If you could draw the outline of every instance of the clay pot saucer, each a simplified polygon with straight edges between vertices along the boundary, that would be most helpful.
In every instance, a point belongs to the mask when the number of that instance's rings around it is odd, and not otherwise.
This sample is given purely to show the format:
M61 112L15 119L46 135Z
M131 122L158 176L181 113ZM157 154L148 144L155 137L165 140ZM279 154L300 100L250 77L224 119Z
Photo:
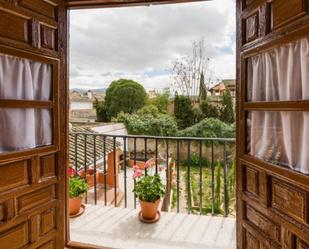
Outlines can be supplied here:
M81 204L81 206L79 212L76 214L68 216L71 218L75 218L80 216L81 215L85 212L85 208L86 208L84 204Z
M141 210L138 214L139 219L141 222L148 223L153 223L157 222L160 218L161 215L159 211L157 211L156 217L153 219L152 220L144 219L142 215L142 214Z

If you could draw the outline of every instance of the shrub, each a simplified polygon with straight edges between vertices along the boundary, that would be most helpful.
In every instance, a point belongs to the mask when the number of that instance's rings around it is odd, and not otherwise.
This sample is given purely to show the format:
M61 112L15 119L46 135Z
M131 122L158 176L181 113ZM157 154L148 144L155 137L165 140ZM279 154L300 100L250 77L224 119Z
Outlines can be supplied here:
M167 113L168 105L169 103L170 93L167 89L164 93L160 94L158 94L158 96L154 98L149 100L149 104L157 107L159 112L162 113Z
M193 109L194 119L194 124L198 123L199 122L205 118L203 113L199 107L193 107L192 111Z
M220 119L221 117L221 111L222 105L220 104L216 105L209 103L209 101L208 100L204 100L200 105L201 112L203 113L204 118L215 118Z
M179 132L178 133L179 136L190 137L199 137L218 138L234 138L235 136L235 129L234 125L230 125L223 122L217 119L211 118L206 118L200 122L190 127Z
M149 115L147 114L154 116L152 117L157 117L159 114L159 109L154 105L149 105L145 106L138 110L137 113L140 116L145 115Z
M116 117L118 113L122 111L126 113L133 113L145 105L147 97L144 87L140 84L132 80L124 79L119 79L121 80L113 81L109 86L106 91L105 102L108 112L111 117Z
M175 120L172 116L165 114L158 114L156 117L151 114L127 114L120 112L117 117L114 121L121 122L125 125L127 129L129 134L136 135L142 135L165 136L171 136L177 134L177 124Z
M194 114L192 102L190 97L186 96L180 96L176 95L175 97L174 108L174 113L177 123L179 129L184 129L194 124Z
M209 160L202 158L195 154L193 154L190 159L190 166L197 167L201 166L200 165L200 163L202 167L209 167L210 165L210 164ZM187 165L185 166L189 165L189 163L188 159L184 160L181 161L182 165Z

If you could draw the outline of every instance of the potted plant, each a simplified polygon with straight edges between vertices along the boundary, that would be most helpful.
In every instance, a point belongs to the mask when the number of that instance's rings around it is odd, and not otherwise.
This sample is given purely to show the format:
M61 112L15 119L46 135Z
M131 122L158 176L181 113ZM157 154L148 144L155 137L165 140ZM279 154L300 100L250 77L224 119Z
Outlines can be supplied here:
M89 186L85 180L81 178L77 175L71 175L69 179L69 215L72 216L73 216L79 213L82 203L82 199L85 194L89 189Z
M148 223L155 222L159 219L160 213L158 209L160 202L161 198L165 195L165 188L162 182L159 174L149 175L144 175L141 169L134 167L134 179L136 179L136 183L133 191L136 195L139 200L141 211L139 215L141 221L148 222ZM144 164L149 166L149 163Z

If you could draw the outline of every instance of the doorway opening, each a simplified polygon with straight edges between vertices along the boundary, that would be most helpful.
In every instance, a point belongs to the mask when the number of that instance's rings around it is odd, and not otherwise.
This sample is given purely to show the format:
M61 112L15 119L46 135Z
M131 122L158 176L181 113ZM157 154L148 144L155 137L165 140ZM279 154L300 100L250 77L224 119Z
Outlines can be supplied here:
M236 205L235 120L235 51L236 47L235 4L228 1L209 2L88 10L71 10L70 17L70 164L73 176L84 179L89 187L83 199L83 205L76 217L70 218L70 240L78 242L120 248L133 248L161 246L176 246L180 248L195 247L236 248ZM138 216L140 205L137 197L138 193L132 191L141 178L135 175L151 175L158 174L164 186L164 195L159 206L162 218L154 225L141 225ZM182 246L184 232L190 228L186 241ZM202 239L205 231L209 234L207 240ZM193 224L201 224L193 229ZM220 133L215 129L220 126ZM170 225L165 224L170 220Z

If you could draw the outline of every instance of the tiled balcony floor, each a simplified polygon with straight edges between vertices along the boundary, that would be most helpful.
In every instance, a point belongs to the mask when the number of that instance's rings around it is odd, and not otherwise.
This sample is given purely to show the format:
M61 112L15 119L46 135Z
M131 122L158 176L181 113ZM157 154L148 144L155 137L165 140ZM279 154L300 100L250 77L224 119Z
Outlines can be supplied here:
M114 248L133 249L184 249L188 248L201 249L236 249L236 219L232 218L215 217L172 213L161 213L161 218L158 223L150 224L146 224L139 222L137 215L139 210L121 208L87 205L85 213L79 217L70 220L70 234L71 240L101 246L105 246Z

